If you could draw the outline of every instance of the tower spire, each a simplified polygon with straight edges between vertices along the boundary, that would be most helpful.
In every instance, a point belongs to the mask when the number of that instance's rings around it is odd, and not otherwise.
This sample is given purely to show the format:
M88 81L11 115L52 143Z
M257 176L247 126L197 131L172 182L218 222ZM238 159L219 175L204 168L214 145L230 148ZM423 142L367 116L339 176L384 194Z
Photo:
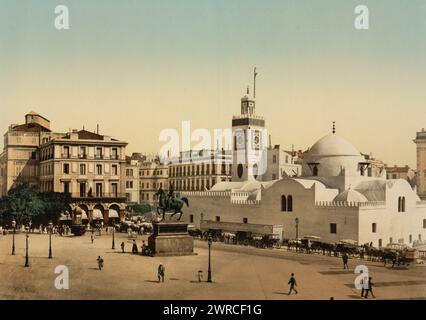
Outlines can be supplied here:
M253 91L253 98L257 97L256 96L256 77L258 73L257 74L256 67L254 67L254 76Z

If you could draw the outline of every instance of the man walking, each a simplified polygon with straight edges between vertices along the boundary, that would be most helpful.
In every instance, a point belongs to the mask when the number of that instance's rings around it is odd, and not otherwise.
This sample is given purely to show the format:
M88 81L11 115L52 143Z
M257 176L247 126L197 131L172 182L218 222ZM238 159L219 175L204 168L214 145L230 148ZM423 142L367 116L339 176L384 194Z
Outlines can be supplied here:
M371 280L372 280L372 277L369 277L368 280L368 286L365 294L365 298L368 298L368 294L371 293L372 297L375 298L375 297L372 290L372 286L374 285Z
M124 241L120 244L122 252L123 253L124 253L125 245Z
M93 245L94 241L94 236L95 235L91 234L91 242Z
M98 256L97 263L98 261L98 266L99 270L102 270L103 266L103 264L104 260L100 257L102 256Z
M165 268L161 263L158 268L158 281L159 283L161 279L161 282L164 282L165 272Z
M297 286L296 280L294 276L294 273L291 273L291 276L288 283L290 286L289 292L288 295L291 295L291 292L294 291L296 295L297 293L298 295L298 291L295 288L295 286Z
M348 262L349 257L347 253L344 253L342 256L343 265L344 269L348 269L349 271Z

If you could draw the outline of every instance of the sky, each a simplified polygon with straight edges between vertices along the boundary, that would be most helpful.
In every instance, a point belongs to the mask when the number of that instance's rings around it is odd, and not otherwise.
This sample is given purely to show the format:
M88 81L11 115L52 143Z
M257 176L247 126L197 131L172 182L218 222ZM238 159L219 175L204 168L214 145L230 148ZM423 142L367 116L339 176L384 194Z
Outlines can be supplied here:
M330 133L332 121L336 121L337 134L347 139L363 153L370 153L390 165L416 165L415 132L426 126L426 0L320 0L140 0L42 0L0 0L0 131L5 132L10 124L23 122L25 113L33 110L50 119L53 131L66 132L71 128L94 130L99 123L101 133L128 142L127 152L157 153L164 143L159 140L160 132L167 127L180 130L182 121L189 120L192 128L223 129L230 127L232 116L240 113L240 100L248 85L252 86L253 68L257 66L256 113L263 116L273 144L279 144L284 148L306 149L323 136ZM62 4L69 7L70 30L58 30L54 27L55 7ZM369 8L369 30L356 30L354 8L361 3Z

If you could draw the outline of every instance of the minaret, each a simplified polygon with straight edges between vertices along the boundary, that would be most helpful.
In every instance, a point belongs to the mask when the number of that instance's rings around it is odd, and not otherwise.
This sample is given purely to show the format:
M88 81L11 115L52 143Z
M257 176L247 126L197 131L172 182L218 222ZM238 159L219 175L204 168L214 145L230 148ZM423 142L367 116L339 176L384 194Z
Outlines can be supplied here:
M233 143L233 156L232 177L232 181L242 181L255 180L258 175L262 174L262 168L261 163L265 163L266 167L266 161L262 161L262 151L266 156L267 140L265 125L265 120L261 117L257 116L255 111L255 98L251 97L249 88L247 88L247 93L241 99L241 115L233 117L232 121ZM255 70L254 80L257 74Z
M416 175L417 192L422 200L426 200L426 130L423 128L422 130L416 133L416 138L412 141L416 144L417 162L417 177Z

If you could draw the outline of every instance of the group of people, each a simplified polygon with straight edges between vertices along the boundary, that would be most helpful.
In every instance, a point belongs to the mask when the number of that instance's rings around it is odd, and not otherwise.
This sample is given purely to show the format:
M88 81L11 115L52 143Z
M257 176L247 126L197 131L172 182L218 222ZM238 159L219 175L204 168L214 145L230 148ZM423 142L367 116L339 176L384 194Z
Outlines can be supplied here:
M143 239L141 247L141 255L151 256L151 251L145 241ZM137 240L133 240L132 249L132 254L137 254L139 253L138 248L136 241ZM123 240L120 245L123 254L124 252L125 254L125 244Z

